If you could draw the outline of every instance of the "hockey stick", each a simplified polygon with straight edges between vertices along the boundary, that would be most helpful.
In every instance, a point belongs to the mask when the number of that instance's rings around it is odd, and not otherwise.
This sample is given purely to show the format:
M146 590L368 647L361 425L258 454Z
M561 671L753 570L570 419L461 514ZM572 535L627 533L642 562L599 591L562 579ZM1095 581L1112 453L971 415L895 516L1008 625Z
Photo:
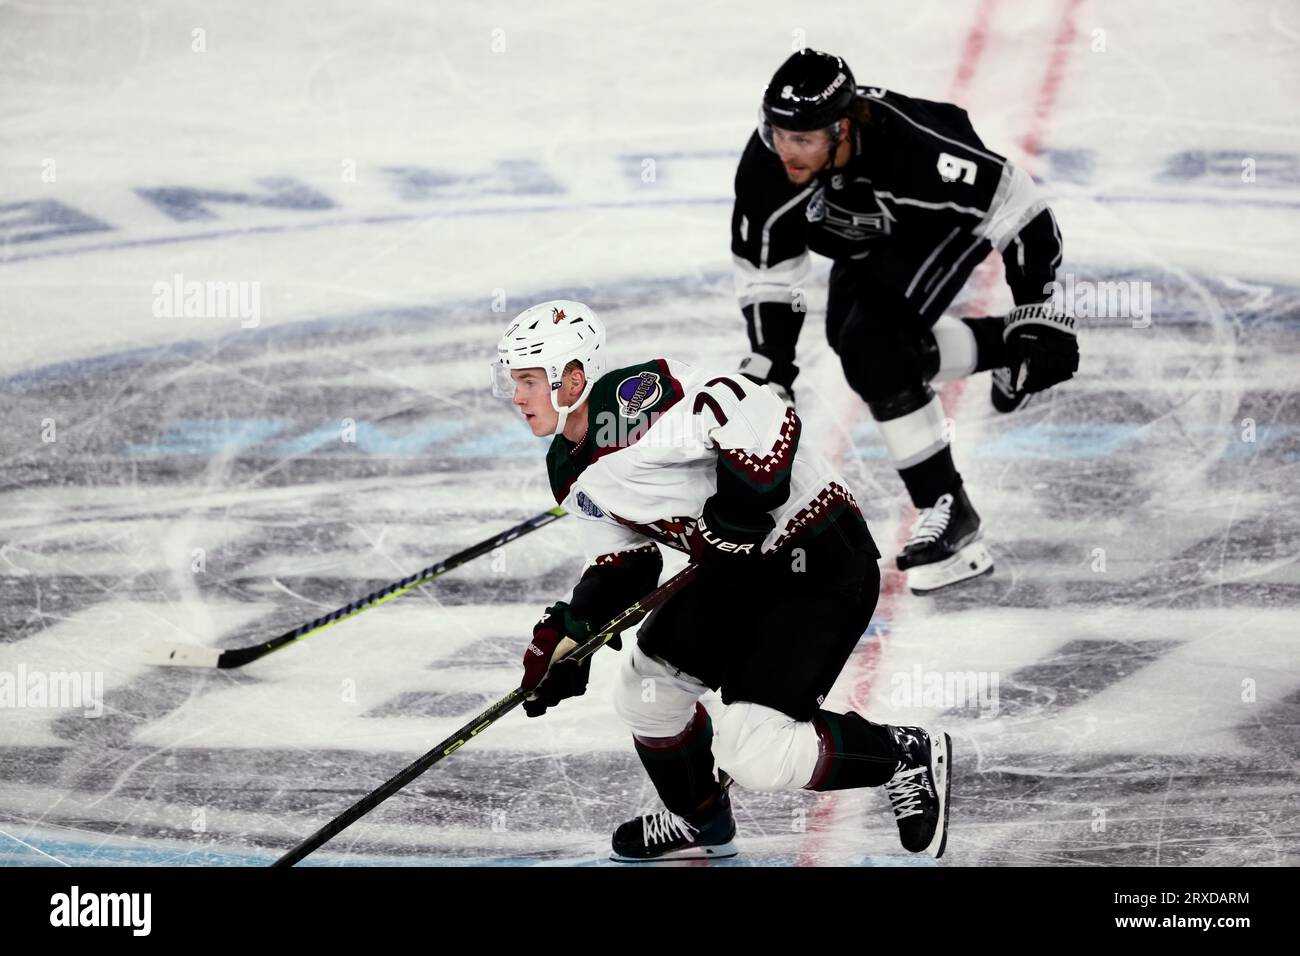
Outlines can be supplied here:
M519 705L532 692L521 687L513 690L379 787L357 802L275 861L273 867L293 866L412 781ZM661 605L673 594L695 577L697 566L692 563L662 585L614 618L599 632L573 650L565 659L584 660L619 634L644 619L648 612Z
M224 650L188 644L165 644L147 652L148 662L159 665L219 668L223 669L240 667L370 608L389 601L461 565L542 527L568 514L565 509L557 507L541 513L511 528L424 569L265 642L249 646Z

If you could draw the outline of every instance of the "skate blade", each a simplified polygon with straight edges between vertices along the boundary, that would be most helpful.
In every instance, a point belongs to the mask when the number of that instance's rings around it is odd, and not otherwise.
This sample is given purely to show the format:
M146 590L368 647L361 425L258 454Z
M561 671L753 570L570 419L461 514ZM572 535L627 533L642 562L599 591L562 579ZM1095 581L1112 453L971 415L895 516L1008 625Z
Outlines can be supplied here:
M733 841L715 846L688 847L658 856L646 858L624 856L612 851L608 857L612 861L624 863L652 863L731 858L739 853Z
M941 858L946 848L948 828L948 813L951 783L951 762L952 748L950 735L942 733L932 739L932 744L930 768L934 779L936 792L939 802L939 824L926 852L936 859Z
M985 544L980 539L966 545L951 557L943 561L913 567L907 570L907 584L912 594L923 595L976 577L993 573L993 559Z

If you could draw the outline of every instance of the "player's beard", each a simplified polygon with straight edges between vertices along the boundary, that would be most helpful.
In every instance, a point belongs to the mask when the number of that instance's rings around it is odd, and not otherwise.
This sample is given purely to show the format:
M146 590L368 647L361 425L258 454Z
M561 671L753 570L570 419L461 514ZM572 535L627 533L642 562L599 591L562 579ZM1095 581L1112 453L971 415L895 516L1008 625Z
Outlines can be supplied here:
M807 175L805 179L797 179L785 168L788 181L793 185L800 186L806 186L812 182L825 170L833 167L838 143L832 143L827 155L818 168L806 167Z
M786 168L787 179L792 185L801 186L805 186L812 182L822 169L810 167L804 167L802 178L797 178Z

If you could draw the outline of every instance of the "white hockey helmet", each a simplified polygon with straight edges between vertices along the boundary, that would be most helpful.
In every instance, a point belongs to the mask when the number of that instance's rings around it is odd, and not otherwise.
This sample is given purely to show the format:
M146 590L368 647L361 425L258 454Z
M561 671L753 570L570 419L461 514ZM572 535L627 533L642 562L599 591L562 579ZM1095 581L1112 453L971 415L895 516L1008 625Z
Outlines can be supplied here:
M511 376L512 370L541 367L545 371L550 387L551 404L559 414L556 433L563 430L569 411L586 401L595 383L605 371L605 326L596 313L583 303L571 300L551 300L530 307L516 316L499 340L496 361L492 364L493 394L500 399L513 397L515 384ZM581 361L586 378L585 389L571 407L561 407L557 400L565 368L573 361Z

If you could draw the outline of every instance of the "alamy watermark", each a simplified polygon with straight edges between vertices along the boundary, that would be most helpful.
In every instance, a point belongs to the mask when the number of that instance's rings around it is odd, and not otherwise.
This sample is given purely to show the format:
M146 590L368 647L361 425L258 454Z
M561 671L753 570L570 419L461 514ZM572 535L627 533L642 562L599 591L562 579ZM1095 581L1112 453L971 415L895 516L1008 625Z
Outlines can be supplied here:
M1152 293L1151 283L1146 281L1119 281L1099 282L1076 279L1072 273L1066 273L1064 282L1054 281L1045 286L1043 292L1050 294L1055 311L1077 318L1130 318L1132 328L1145 329L1151 325Z
M81 709L87 718L97 718L103 715L103 672L30 671L20 663L15 671L0 671L0 709L22 708Z
M261 317L261 283L256 281L232 281L228 282L206 281L186 281L184 275L177 272L170 281L155 282L152 287L153 299L152 314L159 318L238 318L242 329L254 328L259 325Z
M999 709L999 676L998 672L972 671L926 671L917 663L910 671L896 672L891 679L890 704L896 708L959 709L978 709L981 717L995 717Z
M50 925L56 927L119 927L130 928L133 936L149 936L151 931L152 894L148 892L97 893L81 891L79 885L72 885L68 893L54 893L50 899Z
M702 454L709 446L708 431L712 424L695 415L677 416L648 412L633 419L607 410L594 415L594 441L597 448L623 447L640 441L644 447L678 448Z

